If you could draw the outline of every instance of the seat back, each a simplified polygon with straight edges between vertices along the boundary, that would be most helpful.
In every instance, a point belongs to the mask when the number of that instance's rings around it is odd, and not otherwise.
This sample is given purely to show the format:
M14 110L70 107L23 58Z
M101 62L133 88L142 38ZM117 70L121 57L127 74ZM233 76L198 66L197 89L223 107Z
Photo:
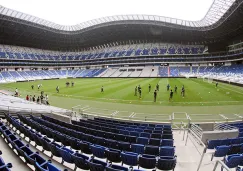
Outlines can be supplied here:
M159 154L159 147L157 146L151 146L149 145L145 147L145 154L153 155L158 156Z
M143 155L139 157L139 166L140 166L146 169L154 169L156 164L156 158L155 156Z
M175 168L176 164L176 157L160 157L158 160L157 168L161 170L173 170Z
M79 153L75 153L71 155L75 165L79 168L85 170L89 170L90 166L89 168L89 165L87 161L89 160L89 157L86 156Z
M175 148L173 147L168 146L164 146L160 148L160 156L174 156L175 154Z
M132 144L131 146L132 152L139 154L144 154L144 145L140 144Z
M101 158L105 158L105 147L101 146L91 145L91 149L92 153L95 157Z
M123 152L121 153L122 163L123 163L130 166L136 166L138 163L138 154L136 153L126 152L128 153Z
M120 151L119 150L111 149L106 149L105 152L107 159L112 162L121 162L121 158Z

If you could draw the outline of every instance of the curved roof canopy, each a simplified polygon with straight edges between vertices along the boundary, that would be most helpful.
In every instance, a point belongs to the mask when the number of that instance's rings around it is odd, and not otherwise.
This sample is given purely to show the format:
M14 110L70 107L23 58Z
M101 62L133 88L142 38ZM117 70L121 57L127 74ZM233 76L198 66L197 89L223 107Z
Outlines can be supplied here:
M213 4L211 6L205 16L201 20L197 21L191 21L173 18L161 16L153 15L143 15L139 14L131 15L118 15L99 18L88 21L75 25L67 26L69 25L62 25L39 18L31 15L20 12L1 6L0 7L0 14L11 17L16 18L30 22L45 26L54 29L64 31L77 31L97 25L107 23L121 21L151 21L167 23L179 25L189 27L195 27L195 28L211 26L221 19L221 18L236 0L214 0ZM43 12L45 12L44 9Z

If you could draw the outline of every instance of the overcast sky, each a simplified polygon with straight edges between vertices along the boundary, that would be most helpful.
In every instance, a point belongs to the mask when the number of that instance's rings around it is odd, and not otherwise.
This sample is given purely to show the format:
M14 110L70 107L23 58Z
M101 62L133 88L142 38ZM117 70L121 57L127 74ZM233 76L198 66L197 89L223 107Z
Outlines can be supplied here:
M52 22L63 25L74 25L86 21L107 16L133 14L141 14L156 15L194 21L202 19L205 15L212 4L213 0L0 0L0 5L22 12L33 15Z

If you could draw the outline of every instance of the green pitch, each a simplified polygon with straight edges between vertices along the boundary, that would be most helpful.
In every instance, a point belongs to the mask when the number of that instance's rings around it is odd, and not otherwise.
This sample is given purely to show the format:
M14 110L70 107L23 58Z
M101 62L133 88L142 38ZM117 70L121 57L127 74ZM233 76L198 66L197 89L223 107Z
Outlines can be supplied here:
M164 78L85 78L81 79L71 79L49 80L43 80L32 82L11 83L7 84L0 84L0 89L5 89L13 91L18 88L22 98L25 98L26 94L38 96L42 90L49 95L50 104L56 106L68 109L70 109L74 106L79 105L85 105L96 108L124 111L128 111L140 113L170 114L174 112L186 112L189 114L224 114L243 113L243 88L223 83L220 83L217 89L214 83L205 82L201 79ZM169 102L169 93L166 89L167 83L169 83L173 92L175 84L178 88L178 92L174 93L173 100ZM134 96L134 88L139 85L142 87L142 97L140 100L138 96ZM153 102L153 93L157 83L160 85L160 90L158 94L156 103ZM74 81L75 83L74 87L66 87L66 81ZM186 92L184 99L181 95L181 89L184 84ZM44 85L38 92L37 88L38 83ZM148 92L148 84L152 84L151 93ZM60 92L56 94L56 86L60 86ZM104 93L101 93L101 87L104 86ZM35 86L34 90L30 89L32 84Z

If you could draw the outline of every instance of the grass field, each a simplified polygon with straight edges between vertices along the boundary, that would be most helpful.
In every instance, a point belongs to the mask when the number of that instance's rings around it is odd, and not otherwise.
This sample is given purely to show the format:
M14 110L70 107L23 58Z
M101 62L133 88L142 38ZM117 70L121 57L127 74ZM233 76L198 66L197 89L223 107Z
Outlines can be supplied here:
M66 87L65 82L66 84L67 79L53 80L41 80L33 82L23 82L4 84L0 84L0 89L4 89L14 91L17 87L23 98L28 94L39 96L40 92L37 88L38 83L43 85L42 90L49 95L50 103L52 105L68 109L70 109L74 106L79 105L84 105L96 108L109 109L115 111L124 111L125 116L125 111L141 113L149 113L160 114L163 118L162 114L170 114L173 112L186 112L192 114L202 113L213 114L222 114L220 113L231 114L236 113L240 114L243 109L243 88L223 83L220 83L217 89L214 83L205 82L201 79L168 78L84 78L82 79L68 79L68 81L75 81L75 87ZM173 100L169 102L169 93L166 89L168 82L173 90L176 84L178 88L178 93L174 95ZM136 96L134 96L134 88L140 84L142 88L142 98L140 99ZM157 83L161 86L159 91L156 104L153 101L153 92ZM184 99L180 94L182 85L185 85L186 95ZM148 92L148 85L151 83L152 89L151 93ZM57 84L60 88L60 92L56 93L56 89ZM104 86L104 93L101 93L101 86ZM34 90L30 89L32 84L35 86Z

